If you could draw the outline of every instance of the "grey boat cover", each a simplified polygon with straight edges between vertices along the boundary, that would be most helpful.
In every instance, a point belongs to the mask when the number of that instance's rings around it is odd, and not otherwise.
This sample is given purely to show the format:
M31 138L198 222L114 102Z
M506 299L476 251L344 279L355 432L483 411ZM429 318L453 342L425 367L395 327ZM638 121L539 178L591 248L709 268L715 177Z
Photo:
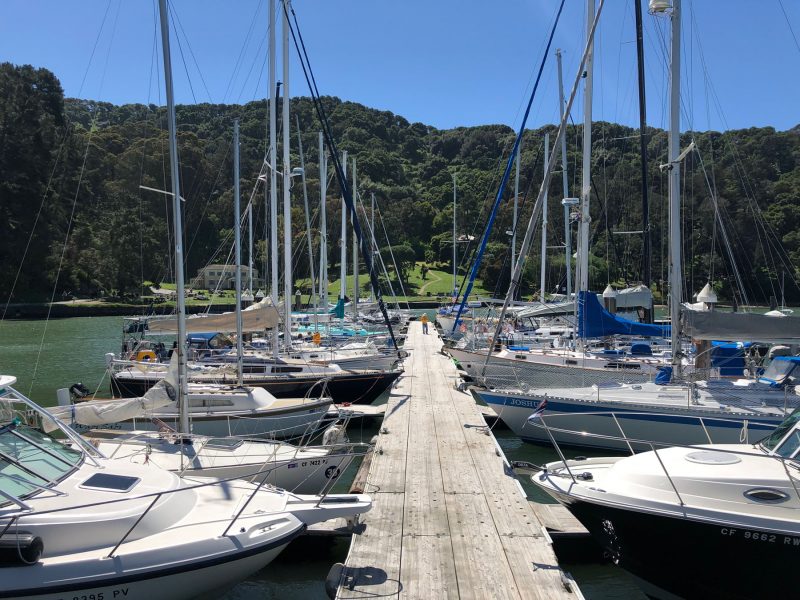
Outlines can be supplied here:
M800 343L800 318L789 316L772 316L751 313L708 311L697 311L682 309L681 314L681 323L682 333L694 339L725 341L752 341L768 343L782 343L791 344Z

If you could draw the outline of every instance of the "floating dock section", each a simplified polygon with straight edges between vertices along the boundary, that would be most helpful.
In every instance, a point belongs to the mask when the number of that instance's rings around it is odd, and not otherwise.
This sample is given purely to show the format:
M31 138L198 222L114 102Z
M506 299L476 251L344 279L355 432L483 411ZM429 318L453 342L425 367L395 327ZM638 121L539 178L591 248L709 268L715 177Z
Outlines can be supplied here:
M440 353L442 344L432 325L428 335L423 335L420 322L411 322L406 343L410 355L405 361L405 371L390 396L364 487L374 500L373 509L363 516L359 534L354 535L344 568L333 569L328 584L341 600L376 598L465 598L574 600L582 597L574 581L560 570L549 538L525 496L472 396L457 390L458 373L450 358Z

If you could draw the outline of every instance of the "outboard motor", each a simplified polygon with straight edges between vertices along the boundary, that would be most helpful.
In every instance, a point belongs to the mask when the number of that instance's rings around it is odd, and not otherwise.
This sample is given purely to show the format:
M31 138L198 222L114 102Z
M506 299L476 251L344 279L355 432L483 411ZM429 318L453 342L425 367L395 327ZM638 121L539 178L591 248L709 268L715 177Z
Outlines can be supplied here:
M90 394L90 390L80 382L70 385L69 391L74 401L82 399L86 397Z

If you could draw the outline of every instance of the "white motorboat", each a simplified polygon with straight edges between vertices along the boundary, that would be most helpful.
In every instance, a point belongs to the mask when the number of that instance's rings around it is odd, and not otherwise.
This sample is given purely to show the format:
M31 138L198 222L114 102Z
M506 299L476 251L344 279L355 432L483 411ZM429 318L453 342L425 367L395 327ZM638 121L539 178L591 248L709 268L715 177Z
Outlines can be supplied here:
M530 477L532 482L564 505L585 526L614 562L632 573L649 597L666 599L685 598L733 599L790 597L792 586L784 575L791 572L800 557L800 499L798 477L800 438L800 411L796 411L771 434L756 444L710 444L699 446L660 447L654 443L649 451L627 457L596 457L552 462ZM619 438L621 442L636 444L634 440Z
M184 477L132 461L109 459L46 411L12 388L16 378L0 375L0 559L4 576L0 581L0 598L60 599L69 598L172 600L193 598L218 593L268 564L290 541L312 523L340 517L354 518L372 507L368 496L300 496L266 485L242 481ZM58 428L65 439L58 440L42 432L45 424L47 429Z

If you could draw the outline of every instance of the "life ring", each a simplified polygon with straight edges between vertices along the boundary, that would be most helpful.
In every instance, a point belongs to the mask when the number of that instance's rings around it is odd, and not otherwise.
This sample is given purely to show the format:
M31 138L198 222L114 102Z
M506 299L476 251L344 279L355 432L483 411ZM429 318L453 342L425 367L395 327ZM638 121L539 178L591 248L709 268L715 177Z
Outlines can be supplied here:
M151 350L139 350L136 355L136 361L141 362L156 362L156 357L155 353Z

